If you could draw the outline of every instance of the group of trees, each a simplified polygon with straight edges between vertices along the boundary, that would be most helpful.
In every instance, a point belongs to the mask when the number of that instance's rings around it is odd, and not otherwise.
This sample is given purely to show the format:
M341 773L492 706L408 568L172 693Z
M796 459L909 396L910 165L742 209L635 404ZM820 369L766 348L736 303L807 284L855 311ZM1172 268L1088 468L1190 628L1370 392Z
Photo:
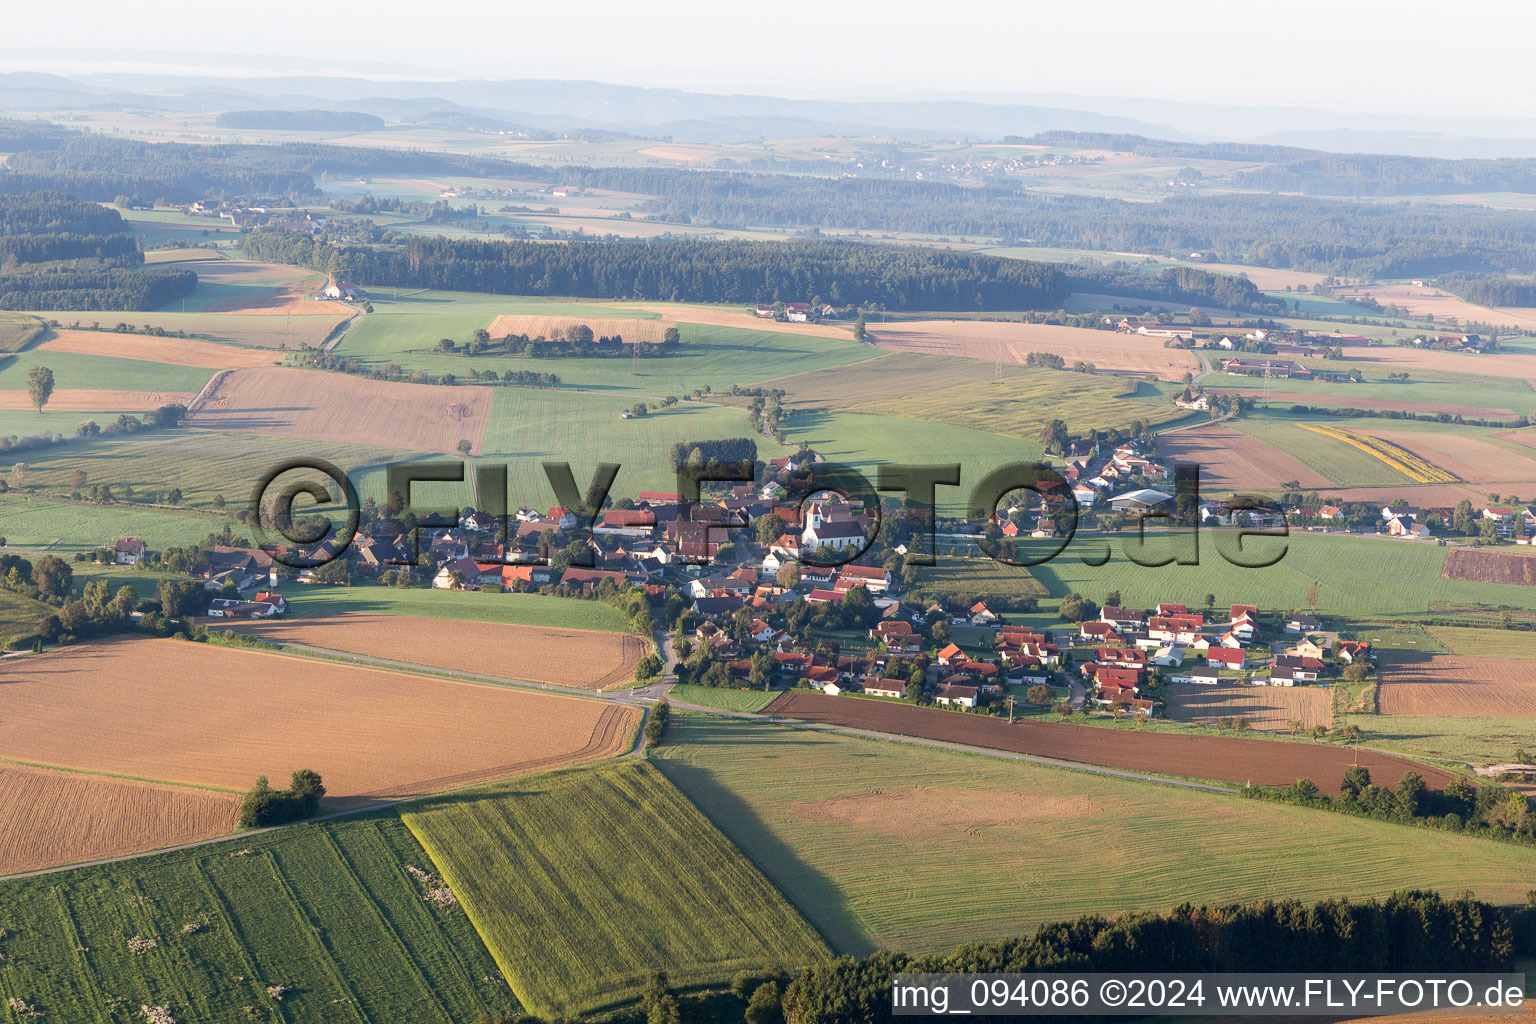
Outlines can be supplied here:
M1070 292L1065 275L1052 265L936 248L877 246L830 240L777 242L658 239L647 241L497 242L414 235L389 245L337 247L303 232L258 231L244 240L243 248L252 258L328 271L344 268L373 285L437 288L507 294L562 295L686 302L753 303L767 296L822 294L835 306L879 304L892 309L951 310L1009 310L1061 307Z
M266 827L314 817L319 808L319 802L326 792L321 776L312 770L300 769L292 772L289 789L277 791L271 787L266 776L259 776L254 787L244 795L239 814L239 825L244 828Z
M477 329L468 343L460 347L450 338L441 339L438 345L439 351L470 356L527 356L533 358L599 358L603 357L646 358L675 354L680 344L680 333L676 327L667 327L662 342L625 344L622 335L598 336L588 324L575 324L565 329L562 336L551 338L529 336L525 334L509 334L494 340L486 329Z
M686 442L676 442L671 451L671 465L676 470L687 469L691 472L700 472L710 475L717 473L723 468L745 462L750 465L755 465L757 457L757 444L750 437Z
M1154 274L1133 270L1113 270L1100 267L1074 266L1069 272L1069 280L1074 291L1192 304L1245 312L1282 313L1286 310L1285 301L1266 296L1248 278L1182 266L1166 268Z

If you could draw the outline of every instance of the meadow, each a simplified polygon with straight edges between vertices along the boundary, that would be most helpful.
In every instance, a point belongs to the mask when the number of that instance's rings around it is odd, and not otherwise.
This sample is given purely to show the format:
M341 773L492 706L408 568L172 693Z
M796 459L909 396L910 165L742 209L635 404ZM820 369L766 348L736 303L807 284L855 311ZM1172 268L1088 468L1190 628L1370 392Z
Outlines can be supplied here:
M1502 717L1376 715L1335 716L1335 729L1353 723L1363 731L1365 744L1376 748L1400 750L1423 756L1477 764L1509 762L1514 759L1517 748L1536 749L1536 719Z
M752 712L760 711L777 697L779 691L746 690L731 688L719 688L689 684L675 684L668 694L669 699L675 703L691 704L731 711Z
M0 590L0 649L11 649L17 644L33 636L47 616L56 613L52 607L20 594L7 590Z
M33 348L23 352L0 357L0 390L26 390L28 374L33 367L46 366L53 371L57 389L104 389L132 391L197 393L212 375L210 369L111 357Z
M865 954L876 948L939 951L963 942L1029 934L1038 923L1092 913L1169 908L1186 900L1212 904L1264 899L1383 895L1404 887L1469 890L1500 904L1523 901L1536 852L1513 846L1279 805L895 743L678 713L667 745L655 751L655 764L744 850L811 920L839 953Z
M42 497L13 490L0 496L0 532L10 548L33 553L51 553L65 557L112 544L120 537L138 536L156 550L169 546L188 546L229 524L239 531L239 524L226 517L125 503L96 505ZM231 506L248 497L230 494Z
M1427 628L1427 632L1454 654L1475 657L1532 659L1536 657L1536 633L1521 631L1435 626Z
M308 825L193 849L33 878L0 882L1 955L0 994L35 1007L43 1020L88 1024L124 1024L146 1020L140 1006L165 1006L176 1021L336 1022L340 1024L463 1024L481 1013L517 1011L517 1004L462 909L429 897L432 862L395 815L383 814Z
M648 309L591 302L429 291L396 297L384 292L372 298L375 310L353 326L334 350L337 355L356 358L369 368L393 362L410 371L467 376L470 370L521 370L557 374L566 385L619 394L630 404L639 399L683 395L707 386L717 391L796 373L852 363L879 355L877 350L847 338L818 337L755 327L744 316L742 328L688 322L690 306L655 304ZM467 357L435 351L440 338L449 338L462 345L497 316L514 314L547 317L633 318L677 320L682 343L677 355L639 360L636 367L626 358L540 359L520 357Z
M611 606L597 601L557 598L534 594L455 591L420 588L400 589L361 582L348 586L312 586L283 588L290 607L288 618L372 613L544 627L564 626L569 628L623 632L628 626L623 614Z
M650 971L664 965L674 986L723 985L735 972L774 966L797 968L827 956L826 945L774 887L687 799L647 762L628 760L581 770L555 772L411 805L401 815L458 897L522 1004L545 1017L589 1013L637 999Z
M918 567L916 588L926 598L942 598L954 603L968 606L976 601L997 598L1039 598L1048 596L1047 588L1032 576L1030 569L1009 565L978 554L974 557L938 556L935 565Z
M0 352L15 352L23 349L42 334L44 327L43 321L36 317L27 314L0 312Z
M1214 595L1216 607L1249 602L1270 609L1306 608L1308 590L1315 581L1319 585L1317 612L1350 617L1420 615L1432 609L1481 605L1536 609L1536 588L1445 579L1440 575L1448 549L1434 544L1377 537L1346 537L1294 532L1285 538L1251 538L1243 543L1243 558L1284 551L1273 565L1250 569L1230 564L1221 552L1236 554L1237 537L1230 531L1202 530L1199 565L1141 566L1126 557L1126 544L1135 535L1081 532L1062 555L1029 571L1056 599L1074 590L1100 603L1110 591L1120 590L1125 605L1150 608L1165 600L1203 607L1207 593ZM1144 558L1173 550L1170 538L1150 531ZM1102 567L1086 564L1083 558L1102 556L1107 542L1112 555Z
M1260 414L1230 422L1235 429L1295 458L1336 486L1408 485L1417 482L1369 454L1344 441L1309 430L1300 422Z

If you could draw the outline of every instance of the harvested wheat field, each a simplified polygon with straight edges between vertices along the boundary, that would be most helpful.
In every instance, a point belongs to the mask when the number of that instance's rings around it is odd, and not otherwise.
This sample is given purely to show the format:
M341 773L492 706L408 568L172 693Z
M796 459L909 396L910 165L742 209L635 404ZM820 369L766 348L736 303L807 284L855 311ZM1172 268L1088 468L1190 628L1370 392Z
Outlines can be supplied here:
M1419 349L1410 346L1385 345L1347 349L1347 364L1362 366L1368 379L1376 380L1393 371L1418 369L1492 377L1501 377L1536 382L1536 355L1514 352L1471 354ZM1500 389L1499 396L1504 397L1507 393Z
M586 318L582 317L503 314L495 317L487 329L494 340L510 335L524 335L530 338L543 337L549 339L564 337L566 329L583 325L590 327L597 337L621 336L625 342L661 343L666 330L676 326L675 321L656 319Z
M0 875L145 851L225 835L236 828L239 796L199 789L158 785L92 775L48 770L0 763Z
M151 411L167 404L188 404L194 396L190 393L134 391L103 389L64 389L53 391L46 406L51 411L89 411L140 412ZM0 410L23 410L35 408L28 394L22 391L0 391Z
M1024 363L1029 352L1044 352L1062 356L1069 364L1079 360L1093 363L1097 368L1153 375L1165 380L1181 380L1185 372L1199 373L1202 365L1192 351L1163 347L1163 340L1129 334L1063 326L981 321L916 321L870 325L869 333L880 348L998 361Z
M1379 711L1385 715L1472 717L1536 718L1536 676L1527 660L1473 657L1444 654L1409 653L1393 656L1383 667L1379 689Z
M1413 317L1431 316L1438 321L1456 320L1468 323L1477 322L1518 328L1532 326L1532 322L1521 318L1518 314L1471 303L1455 295L1433 287L1408 284L1375 284L1334 289L1337 297L1348 300L1365 297L1373 298L1385 305L1394 305L1407 309Z
M201 282L232 285L274 284L298 280L315 281L317 287L324 282L324 275L292 266L216 256L199 255L159 261L165 263L174 263L194 271Z
M426 385L372 380L316 370L266 368L235 369L215 383L187 421L188 425L224 431L239 431L432 452L455 453L459 440L469 440L473 452L479 452L491 406L491 387Z
M172 365L211 368L270 366L280 361L282 357L272 352L244 348L195 339L90 331L62 330L41 345L41 349L80 354L149 361Z
M769 331L846 340L851 339L851 328L819 323L780 322L770 319L756 317L753 313L726 308L664 305L640 305L632 307L615 307L620 309L631 308L657 313L681 322L710 326Z
M563 685L598 690L632 681L639 661L648 650L640 638L627 634L394 615L341 613L282 620L244 622L232 628L273 641L288 642L486 676Z
M1300 722L1305 730L1317 725L1331 726L1331 703L1329 691L1318 687L1283 687L1195 684L1170 684L1167 703L1169 717L1174 721L1213 725L1218 719L1244 717L1250 727L1259 731L1283 733L1291 733L1291 722Z
M267 294L227 297L208 304L204 311L211 313L235 313L259 316L297 315L302 316L326 315L347 316L353 312L352 307L342 302L312 298L313 292L300 290L280 290Z
M1504 447L1472 437L1408 430L1365 429L1358 432L1387 441L1403 448L1461 480L1479 484L1507 481L1523 474L1536 481L1536 461L1524 458Z
M243 791L262 773L278 783L296 768L311 768L323 775L330 805L343 807L432 792L617 754L629 746L638 711L604 702L175 640L127 639L5 660L0 675L5 711L0 718L0 751L26 762Z
M1484 583L1536 586L1536 555L1521 554L1453 546L1448 552L1442 571L1444 578Z
M1219 489L1276 489L1283 482L1297 479L1305 489L1329 488L1329 482L1304 464L1258 439L1221 425L1210 425L1159 434L1157 441L1158 454L1163 459L1200 465L1202 486Z

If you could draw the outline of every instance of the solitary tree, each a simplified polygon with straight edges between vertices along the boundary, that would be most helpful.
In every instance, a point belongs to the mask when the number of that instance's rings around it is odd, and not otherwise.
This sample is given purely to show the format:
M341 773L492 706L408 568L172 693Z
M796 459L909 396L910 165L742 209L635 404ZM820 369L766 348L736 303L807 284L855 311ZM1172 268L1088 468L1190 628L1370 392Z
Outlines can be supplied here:
M472 443L467 439L461 439L457 445L457 450L463 457L468 458L472 449Z
M55 381L53 372L50 368L43 366L35 366L28 373L28 392L30 400L40 413L49 400L54 389Z

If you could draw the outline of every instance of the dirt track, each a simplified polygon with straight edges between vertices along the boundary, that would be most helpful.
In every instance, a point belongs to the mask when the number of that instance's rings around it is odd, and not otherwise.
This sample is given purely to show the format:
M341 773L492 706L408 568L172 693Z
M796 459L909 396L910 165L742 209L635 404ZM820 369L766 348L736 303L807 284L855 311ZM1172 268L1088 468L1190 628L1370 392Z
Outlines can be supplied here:
M1055 758L1111 768L1244 784L1285 786L1299 778L1309 778L1325 793L1336 793L1344 771L1354 763L1354 751L1341 746L1288 741L1227 738L1035 722L1009 723L1001 719L885 702L800 692L782 694L764 710L765 714ZM1357 760L1377 779L1394 783L1406 771L1418 771L1431 789L1440 789L1452 777L1428 766L1362 749Z

